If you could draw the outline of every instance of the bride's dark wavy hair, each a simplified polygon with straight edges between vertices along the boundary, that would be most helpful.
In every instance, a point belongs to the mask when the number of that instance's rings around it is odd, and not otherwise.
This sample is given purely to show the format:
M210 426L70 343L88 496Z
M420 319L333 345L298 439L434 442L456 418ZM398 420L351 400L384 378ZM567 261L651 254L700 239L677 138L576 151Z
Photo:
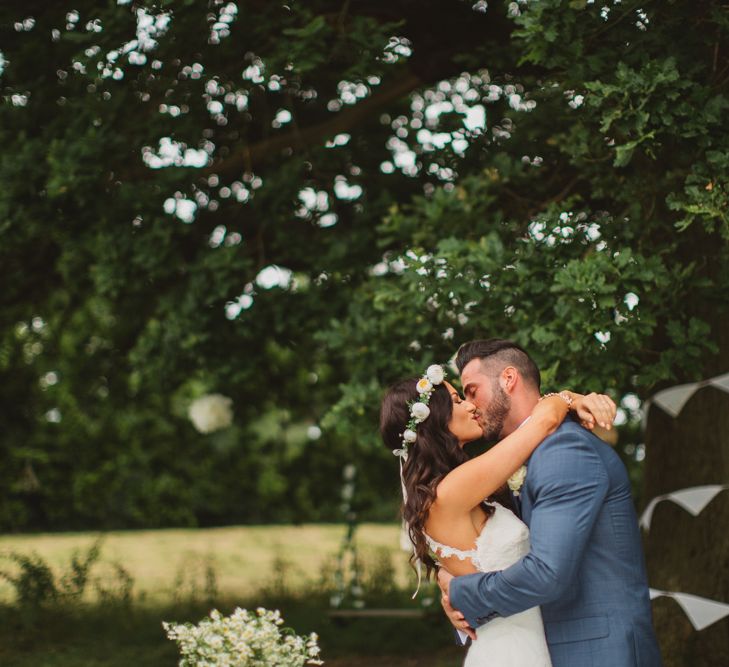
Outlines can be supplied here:
M453 401L445 384L435 386L428 404L431 413L426 420L417 425L415 442L408 445L408 459L403 466L403 477L407 498L402 507L402 515L409 528L410 538L415 548L410 560L412 565L417 558L425 565L427 579L435 567L435 560L431 557L425 537L425 524L431 506L436 496L436 486L452 470L469 459L448 426L453 410ZM388 389L382 401L380 416L380 433L385 445L391 450L402 449L402 435L410 418L409 403L420 400L415 386L419 378L410 378L399 382Z

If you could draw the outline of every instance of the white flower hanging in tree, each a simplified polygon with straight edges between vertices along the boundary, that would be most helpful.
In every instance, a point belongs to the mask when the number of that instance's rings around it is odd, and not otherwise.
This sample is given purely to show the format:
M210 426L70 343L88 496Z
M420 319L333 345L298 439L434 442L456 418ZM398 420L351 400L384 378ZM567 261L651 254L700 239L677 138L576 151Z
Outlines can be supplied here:
M201 397L193 401L190 405L188 411L188 415L194 426L200 433L207 434L229 427L232 423L233 417L232 404L233 402L231 398L218 394L210 394Z

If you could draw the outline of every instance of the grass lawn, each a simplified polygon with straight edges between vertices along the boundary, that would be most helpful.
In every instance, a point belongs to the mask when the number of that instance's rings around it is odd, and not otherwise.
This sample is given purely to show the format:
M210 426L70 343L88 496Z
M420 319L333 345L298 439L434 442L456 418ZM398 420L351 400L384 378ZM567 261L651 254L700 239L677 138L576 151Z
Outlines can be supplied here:
M303 586L309 581L318 579L324 567L330 567L345 533L345 526L327 525L230 527L205 529L175 529L107 532L104 536L100 565L118 562L126 568L135 580L135 592L143 594L152 601L161 603L170 600L181 575L186 586L193 574L201 572L209 562L214 568L219 589L228 598L247 598L259 591L263 582L271 577L274 560L280 558L290 563L291 584ZM12 570L3 557L7 552L37 553L52 566L60 567L68 564L74 551L85 552L98 536L97 532L0 536L0 568ZM408 555L399 550L399 526L387 524L363 524L357 531L357 542L364 557L378 549L385 549L392 554L394 563L398 563L397 578L402 587L414 582L406 563ZM8 583L0 580L0 601L9 601L12 591Z
M91 581L104 585L113 584L113 563L120 563L134 580L131 599L125 601L103 599L93 592L71 606L54 606L28 614L14 606L14 589L5 581L0 589L0 664L4 667L150 667L176 664L176 647L163 636L161 620L199 621L214 605L227 614L235 605L251 608L260 605L281 610L287 624L299 633L318 632L325 663L330 667L455 667L463 662L463 652L453 646L448 624L433 605L425 618L408 619L376 618L345 620L330 618L328 602L332 583L322 573L331 573L346 528L336 525L310 525L306 526L234 527L213 529L112 532L105 534L99 562L91 569ZM398 525L363 525L356 534L365 572L365 595L369 607L418 607L408 597L415 580L406 564L408 555L400 551ZM15 566L6 557L10 552L39 555L52 567L56 577L68 570L73 552L85 553L99 535L87 533L0 536L0 570L11 571ZM395 570L395 588L376 590L384 570ZM208 566L216 573L212 590L205 578ZM427 587L419 596L429 596Z

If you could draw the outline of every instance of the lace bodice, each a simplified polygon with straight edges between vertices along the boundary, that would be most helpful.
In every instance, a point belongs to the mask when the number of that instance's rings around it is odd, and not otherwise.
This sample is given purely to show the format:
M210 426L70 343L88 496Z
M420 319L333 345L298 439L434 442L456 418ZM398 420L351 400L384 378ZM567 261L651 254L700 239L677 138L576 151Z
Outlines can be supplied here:
M494 507L494 512L485 524L481 532L475 541L475 548L470 550L461 550L441 543L426 535L426 541L434 553L443 558L454 556L461 560L469 559L478 571L487 572L505 569L527 554L530 548L529 541L529 532L527 526L508 509L497 503L487 503Z
M468 550L461 550L441 543L433 539L426 534L425 536L427 544L434 553L443 558L456 557L460 560L470 559L476 568L480 570L480 558L476 549Z

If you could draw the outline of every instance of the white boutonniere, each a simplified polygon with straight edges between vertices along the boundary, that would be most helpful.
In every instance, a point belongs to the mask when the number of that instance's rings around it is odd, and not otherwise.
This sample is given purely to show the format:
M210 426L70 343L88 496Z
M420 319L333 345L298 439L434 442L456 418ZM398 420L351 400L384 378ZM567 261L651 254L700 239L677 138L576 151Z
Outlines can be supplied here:
M526 465L522 465L512 476L508 478L507 483L509 488L518 498L519 492L525 480L527 473L527 469Z

